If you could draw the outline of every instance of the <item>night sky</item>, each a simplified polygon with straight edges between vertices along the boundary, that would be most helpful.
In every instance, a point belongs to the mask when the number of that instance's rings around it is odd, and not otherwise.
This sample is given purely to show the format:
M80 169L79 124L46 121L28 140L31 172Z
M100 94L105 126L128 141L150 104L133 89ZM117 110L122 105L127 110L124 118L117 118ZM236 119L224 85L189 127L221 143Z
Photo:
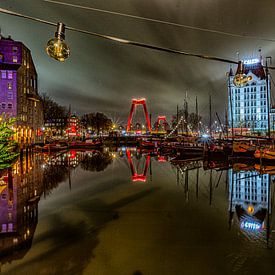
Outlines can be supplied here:
M153 51L132 46L127 46L73 32L67 31L66 40L71 49L71 57L63 64L49 58L44 51L45 45L55 32L54 27L7 15L0 14L0 27L4 36L11 35L14 40L22 41L31 51L39 75L39 93L46 92L59 103L63 105L72 105L72 110L79 114L87 112L102 111L114 118L126 119L130 108L131 97L147 97L149 111L154 116L160 114L170 116L175 113L177 104L182 104L187 91L190 110L194 109L196 94L198 97L200 113L205 117L208 111L208 96L211 92L213 99L213 108L223 116L227 98L226 73L229 69L229 65L217 62ZM63 22L69 26L155 45L237 60L236 51L240 53L241 58L258 57L258 50L261 46L263 56L275 56L275 43L252 39L239 38L192 30L92 11L88 11L49 3L39 0L0 0L0 7L55 22ZM271 38L275 38L275 0L269 0L215 0L81 0L64 0L63 2L78 4L108 10L200 27L235 33Z

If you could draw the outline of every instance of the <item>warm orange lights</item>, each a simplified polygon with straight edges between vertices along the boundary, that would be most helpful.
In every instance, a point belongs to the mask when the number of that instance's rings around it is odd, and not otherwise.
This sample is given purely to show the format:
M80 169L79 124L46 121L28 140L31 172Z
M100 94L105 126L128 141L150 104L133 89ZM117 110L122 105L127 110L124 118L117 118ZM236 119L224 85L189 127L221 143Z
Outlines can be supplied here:
M249 205L247 209L248 214L252 215L254 212L254 207L251 205Z

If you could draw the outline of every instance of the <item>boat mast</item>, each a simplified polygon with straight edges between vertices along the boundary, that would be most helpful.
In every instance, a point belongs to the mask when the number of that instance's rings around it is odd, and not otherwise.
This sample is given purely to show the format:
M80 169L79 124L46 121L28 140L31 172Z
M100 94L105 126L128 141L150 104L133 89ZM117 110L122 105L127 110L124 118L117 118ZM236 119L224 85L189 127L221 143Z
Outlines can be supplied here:
M210 135L212 138L212 105L211 94L209 94L209 129Z
M199 119L198 110L198 106L197 95L196 97L196 107L195 105L196 109L196 129L198 135L199 129Z
M231 127L232 141L234 140L234 130L233 117L233 113L232 98L231 84L230 73L228 75L229 90L229 94L230 108L231 123Z

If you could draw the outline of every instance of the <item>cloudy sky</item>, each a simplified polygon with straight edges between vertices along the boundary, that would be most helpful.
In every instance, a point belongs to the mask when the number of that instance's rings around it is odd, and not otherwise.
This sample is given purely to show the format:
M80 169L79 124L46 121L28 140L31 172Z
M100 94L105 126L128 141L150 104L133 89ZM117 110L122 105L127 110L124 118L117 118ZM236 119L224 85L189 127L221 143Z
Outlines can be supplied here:
M71 57L63 64L49 58L44 51L46 42L53 36L56 28L7 15L0 14L0 27L4 36L11 35L14 40L22 41L31 51L39 76L39 93L46 92L62 105L72 105L72 110L80 114L95 111L102 111L115 118L125 119L129 111L132 97L147 97L149 111L154 116L161 114L169 116L176 112L176 104L182 104L187 91L190 109L194 108L196 95L198 97L200 114L206 115L208 110L208 94L212 95L214 108L223 116L226 103L226 73L229 68L228 64L171 54L119 44L74 32L67 31L66 39L71 49ZM241 58L257 57L259 47L261 47L263 56L275 56L274 43L261 40L234 37L194 30L115 15L63 6L41 0L0 0L0 7L54 22L63 22L69 26L150 44L198 53L232 59L237 59L236 52L240 53ZM79 4L90 7L173 22L192 26L260 37L275 38L275 4L273 0L171 0L59 0L68 3Z

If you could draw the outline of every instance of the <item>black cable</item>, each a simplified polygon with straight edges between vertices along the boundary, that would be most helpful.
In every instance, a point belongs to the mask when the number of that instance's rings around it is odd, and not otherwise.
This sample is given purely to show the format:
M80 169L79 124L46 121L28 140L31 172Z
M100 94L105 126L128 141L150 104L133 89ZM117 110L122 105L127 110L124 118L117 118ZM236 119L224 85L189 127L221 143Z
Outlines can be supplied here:
M89 35L108 40L118 43L122 44L135 46L137 47L146 48L158 51L169 53L195 57L199 58L226 63L233 64L238 64L238 62L236 61L231 60L214 56L210 56L201 54L192 53L184 51L168 48L153 45L139 42L125 39L117 37L106 35L98 33L80 29L68 26L66 26L66 29L80 33ZM6 9L0 8L0 13L11 15L17 17L26 19L40 23L47 24L47 25L56 26L57 24L53 22L45 20L40 19L35 17L26 15L8 10ZM267 67L270 69L274 70L275 68L275 67Z

